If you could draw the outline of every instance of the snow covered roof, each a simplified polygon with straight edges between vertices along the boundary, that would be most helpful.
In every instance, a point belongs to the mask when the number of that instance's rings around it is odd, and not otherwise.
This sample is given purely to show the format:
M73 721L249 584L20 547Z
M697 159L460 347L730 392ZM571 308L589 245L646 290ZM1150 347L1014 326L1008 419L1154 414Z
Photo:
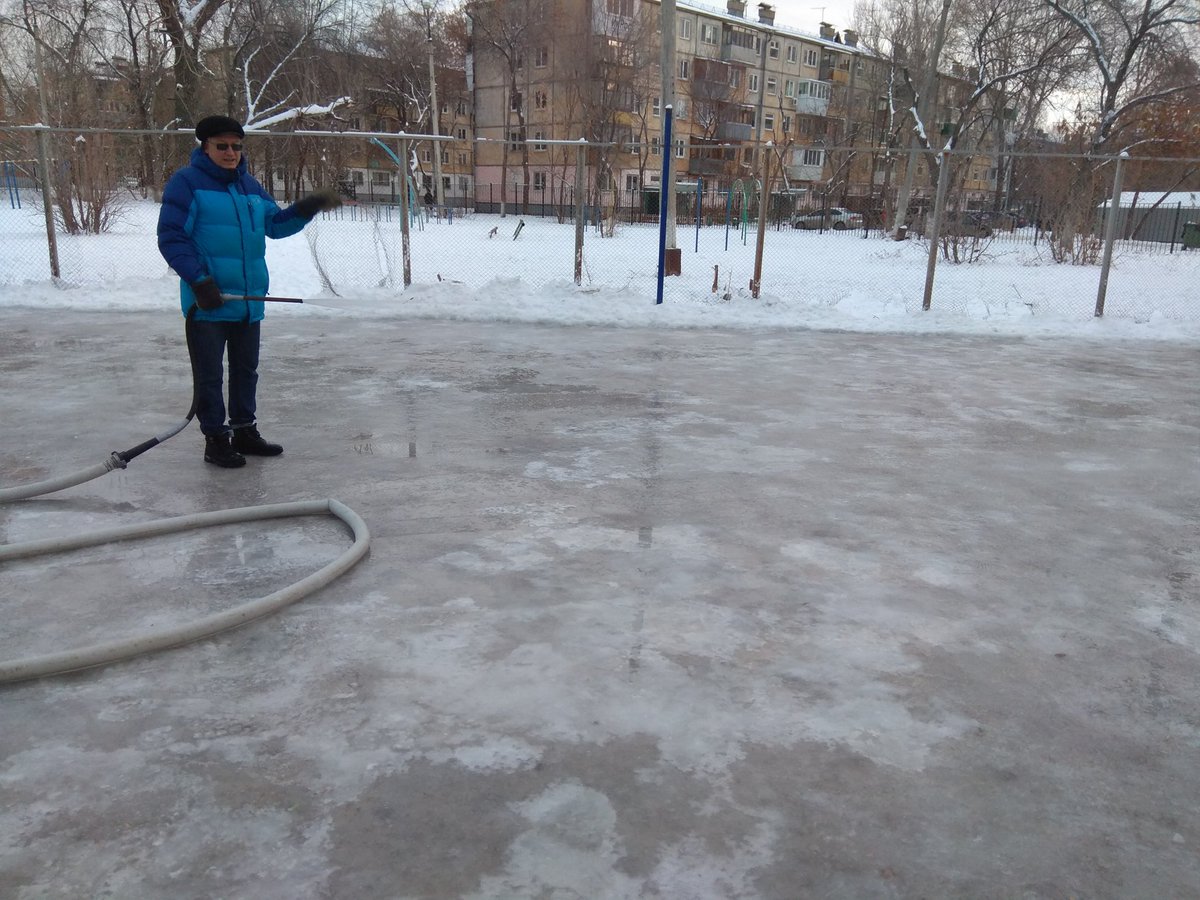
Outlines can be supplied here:
M1165 192L1153 190L1127 191L1122 193L1119 203L1120 207L1133 207L1144 208L1156 205L1160 208L1175 208L1179 206L1185 209L1200 209L1200 191L1183 191ZM1108 208L1110 202L1107 198L1098 208Z

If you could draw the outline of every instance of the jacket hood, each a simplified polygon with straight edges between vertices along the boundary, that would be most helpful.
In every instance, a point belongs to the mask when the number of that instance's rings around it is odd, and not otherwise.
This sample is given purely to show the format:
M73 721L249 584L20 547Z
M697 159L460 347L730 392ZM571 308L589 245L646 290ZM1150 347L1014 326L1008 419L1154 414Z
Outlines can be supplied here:
M212 177L224 182L235 182L239 177L247 172L247 164L245 154L243 153L236 168L232 170L225 169L213 162L207 155L202 147L196 147L192 152L190 159L190 164Z

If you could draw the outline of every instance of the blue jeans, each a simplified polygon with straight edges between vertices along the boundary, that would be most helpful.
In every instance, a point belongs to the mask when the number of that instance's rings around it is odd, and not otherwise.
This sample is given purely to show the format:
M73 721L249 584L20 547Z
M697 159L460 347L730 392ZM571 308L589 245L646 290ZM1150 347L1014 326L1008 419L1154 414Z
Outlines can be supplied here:
M216 435L228 432L233 428L255 424L260 336L260 322L229 322L193 320L190 324L198 418L202 432L206 435ZM226 423L226 408L223 397L223 362L227 347L228 353L229 383L228 427Z

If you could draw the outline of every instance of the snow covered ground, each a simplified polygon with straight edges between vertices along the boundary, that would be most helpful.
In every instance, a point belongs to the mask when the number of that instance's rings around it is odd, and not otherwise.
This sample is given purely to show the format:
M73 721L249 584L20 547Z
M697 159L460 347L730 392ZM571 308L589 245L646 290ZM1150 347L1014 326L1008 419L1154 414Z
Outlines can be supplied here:
M679 229L684 275L666 280L664 303L656 308L657 227L621 224L614 239L603 239L590 227L585 238L583 284L573 284L573 225L530 217L514 240L518 216L464 216L448 222L425 222L412 230L412 287L402 289L399 224L386 209L347 208L310 226L303 237L268 243L273 294L306 297L305 314L661 327L806 328L875 332L1023 334L1195 340L1200 337L1200 253L1141 247L1118 250L1109 284L1105 318L1094 319L1099 268L1053 264L1043 246L1006 237L992 242L981 264L938 266L931 312L921 312L927 253L920 241L896 243L855 233L769 231L765 239L761 298L752 298L748 286L754 270L755 235L717 227ZM97 309L155 309L175 296L175 281L157 253L153 234L157 206L132 200L111 234L59 238L65 288L50 286L41 213L30 205L19 211L0 207L0 234L5 262L0 268L0 304ZM325 288L318 266L334 290Z

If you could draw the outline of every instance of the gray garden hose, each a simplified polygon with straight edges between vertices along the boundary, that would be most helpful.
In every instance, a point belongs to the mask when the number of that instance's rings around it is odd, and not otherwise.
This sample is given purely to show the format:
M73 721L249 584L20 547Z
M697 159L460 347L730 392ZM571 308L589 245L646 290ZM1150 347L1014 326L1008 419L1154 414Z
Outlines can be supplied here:
M54 538L0 546L0 562L92 546L114 541L169 534L197 528L267 519L328 513L342 520L353 531L354 543L340 557L305 578L271 594L192 622L166 629L141 632L115 641L8 661L0 661L0 684L59 674L102 665L196 641L273 613L326 585L356 564L369 549L370 536L366 525L357 513L337 500L327 499L238 508L190 515L106 529L79 536Z
M353 531L353 545L334 561L284 589L196 621L166 629L144 631L115 641L8 661L0 661L0 685L99 666L196 641L269 615L321 588L354 566L368 551L370 536L366 525L356 512L335 499L327 499L238 508L190 515L101 530L83 535L0 545L0 562L93 546L114 541L162 535L204 527L284 517L329 514L339 518ZM183 422L129 450L112 453L107 460L75 473L30 484L0 490L0 503L27 499L78 485L118 468L126 468L129 461L182 431L193 418L196 410L195 388L191 406ZM187 316L187 334L194 381L195 361L191 339L192 307Z

